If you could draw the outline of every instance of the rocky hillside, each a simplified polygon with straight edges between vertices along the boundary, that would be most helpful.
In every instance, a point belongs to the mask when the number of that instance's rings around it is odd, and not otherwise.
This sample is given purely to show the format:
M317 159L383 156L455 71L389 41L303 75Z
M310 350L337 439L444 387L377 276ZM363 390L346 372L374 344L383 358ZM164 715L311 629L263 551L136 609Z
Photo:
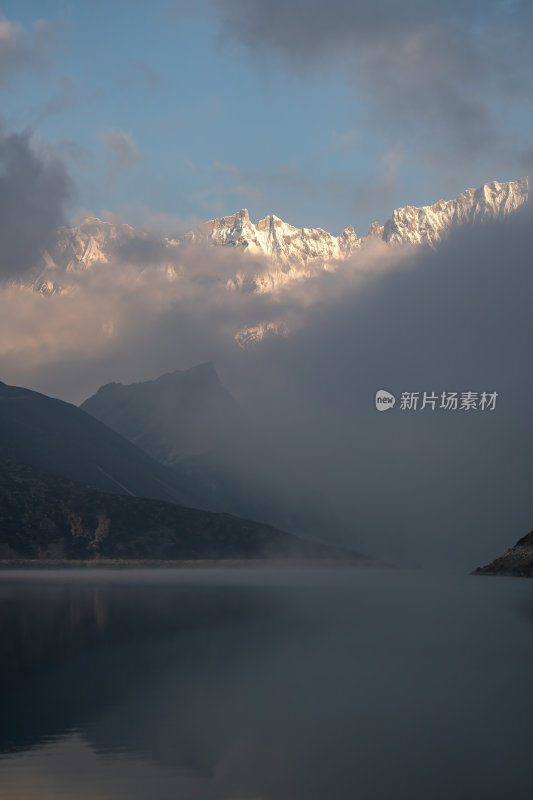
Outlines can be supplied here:
M306 541L266 525L226 514L206 512L159 501L104 493L0 454L0 559L80 560L101 559L183 560L210 559L330 559L351 560L360 558L356 553Z
M521 539L503 555L497 558L489 564L485 566L477 568L473 573L475 575L488 575L522 577L533 577L533 530Z

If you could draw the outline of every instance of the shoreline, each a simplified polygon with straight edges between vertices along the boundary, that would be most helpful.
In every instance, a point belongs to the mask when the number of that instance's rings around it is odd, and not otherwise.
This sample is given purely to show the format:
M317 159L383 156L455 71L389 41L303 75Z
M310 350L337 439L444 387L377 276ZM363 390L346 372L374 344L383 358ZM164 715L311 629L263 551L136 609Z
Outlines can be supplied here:
M384 568L390 566L371 559L207 559L173 560L125 559L97 559L85 560L49 559L45 560L25 559L0 559L0 571L23 569L41 570L58 569L153 569L245 568L320 568L347 567Z

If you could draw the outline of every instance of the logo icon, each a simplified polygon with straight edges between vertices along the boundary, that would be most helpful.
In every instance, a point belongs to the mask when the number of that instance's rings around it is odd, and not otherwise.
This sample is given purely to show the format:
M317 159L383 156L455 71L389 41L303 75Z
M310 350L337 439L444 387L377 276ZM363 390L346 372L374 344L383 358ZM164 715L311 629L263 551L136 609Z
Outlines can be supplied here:
M396 400L394 395L385 390L381 389L376 392L375 399L375 406L378 411L386 411L393 408L395 404Z

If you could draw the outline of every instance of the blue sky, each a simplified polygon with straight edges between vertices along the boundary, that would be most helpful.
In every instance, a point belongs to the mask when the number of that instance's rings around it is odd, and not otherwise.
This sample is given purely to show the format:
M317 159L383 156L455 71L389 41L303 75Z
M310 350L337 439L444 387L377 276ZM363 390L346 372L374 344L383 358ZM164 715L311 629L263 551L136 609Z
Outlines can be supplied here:
M488 110L505 123L494 138L451 158L441 133L454 114L469 116L439 79L433 78L444 101L427 114L416 105L405 84L373 105L376 83L361 81L365 70L390 85L395 75L367 55L354 66L352 55L364 47L355 35L332 46L339 52L327 54L310 26L322 11L312 2L292 59L291 44L262 33L260 12L236 2L196 4L123 0L87 3L46 0L23 2L3 2L2 14L18 37L30 37L36 19L53 24L47 54L37 65L12 69L0 90L3 124L16 131L31 126L38 146L51 146L65 160L76 185L76 199L69 210L71 218L89 213L101 216L117 215L134 224L157 225L167 233L192 226L194 220L226 215L246 206L254 220L273 213L299 226L321 226L336 233L351 223L361 235L375 218L383 222L397 205L430 203L491 179L510 180L528 173L532 118L525 92L516 91L516 102L509 103L505 92L489 94L489 82L483 77L470 87L470 104L492 104ZM463 20L464 30L477 31L485 17L482 4L477 17ZM511 81L528 64L505 63ZM425 22L425 31L450 22L435 16ZM315 50L300 56L309 41ZM284 29L281 15L274 30ZM452 52L449 64L458 60ZM461 75L450 76L456 84Z

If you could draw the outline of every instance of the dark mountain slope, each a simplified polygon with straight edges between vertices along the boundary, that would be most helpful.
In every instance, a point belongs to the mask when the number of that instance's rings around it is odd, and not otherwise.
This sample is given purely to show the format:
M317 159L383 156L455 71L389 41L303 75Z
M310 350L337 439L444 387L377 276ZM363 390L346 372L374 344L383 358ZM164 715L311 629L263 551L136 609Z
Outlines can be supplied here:
M233 398L220 381L213 365L208 362L186 370L165 374L155 380L127 385L111 383L104 386L82 404L81 408L138 446L155 459L162 463L170 465L190 456L211 451L231 442L244 425L244 416Z
M298 498L290 488L290 484L280 485L274 472L270 481L264 470L265 455L275 464L276 456L259 431L249 424L247 418L221 383L213 365L208 363L186 370L166 374L155 380L125 386L117 383L108 384L102 387L80 407L166 465L171 466L174 480L189 500L188 504L205 510L228 513L267 522L275 527L320 539L325 530L332 531L333 522L311 506L312 498Z
M20 387L8 386L0 382L0 449L23 462L87 484L101 491L160 499L194 506L194 498L182 491L177 476L114 431L75 406Z
M306 541L263 524L225 514L206 512L159 501L103 493L0 454L0 559L92 559L96 558L145 559L249 559L280 558L353 560L360 557L355 553Z

